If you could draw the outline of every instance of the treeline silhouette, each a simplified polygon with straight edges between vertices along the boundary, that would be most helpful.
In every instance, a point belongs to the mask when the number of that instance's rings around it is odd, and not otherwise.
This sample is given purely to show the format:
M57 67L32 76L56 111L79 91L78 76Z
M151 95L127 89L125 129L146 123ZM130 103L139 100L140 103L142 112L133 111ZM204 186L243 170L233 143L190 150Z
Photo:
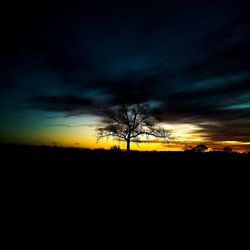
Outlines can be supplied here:
M38 190L42 194L46 188L49 195L53 189L57 191L52 194L54 200L60 191L63 195L70 192L71 196L75 191L91 193L94 189L96 194L108 186L112 190L116 190L122 187L125 189L137 187L147 192L153 187L156 189L178 193L176 197L188 188L198 191L206 189L210 190L219 186L227 188L231 185L238 186L248 182L243 179L248 177L248 168L250 165L250 153L241 154L237 153L217 152L151 152L132 151L128 152L120 150L118 146L114 147L110 150L99 149L93 150L87 149L41 146L1 145L1 166L0 171L2 179L7 190L13 189L13 194L24 187L26 191L22 193L33 192L32 197L36 197ZM78 194L78 199L82 203L82 194Z
M0 145L1 149L2 161L7 164L15 162L19 164L36 165L71 165L82 166L80 167L92 166L96 164L100 166L114 165L118 166L126 163L128 167L145 166L147 165L153 167L173 167L180 163L180 166L195 165L195 164L200 166L207 165L214 167L213 163L223 163L224 165L235 164L239 167L239 163L250 163L250 153L242 153L222 151L211 151L204 153L205 147L200 145L194 150L190 150L174 152L170 151L146 151L148 152L136 151L126 152L121 150L118 146L113 146L110 150L98 149L93 150L89 149L71 148L43 146L10 145Z
M188 144L183 147L183 150L186 152L204 152L208 150L210 148L206 145L201 143L195 146L189 145ZM227 153L231 153L233 152L233 148L229 147L230 146L226 146L223 148L214 148L210 151L218 152L222 152L222 151Z

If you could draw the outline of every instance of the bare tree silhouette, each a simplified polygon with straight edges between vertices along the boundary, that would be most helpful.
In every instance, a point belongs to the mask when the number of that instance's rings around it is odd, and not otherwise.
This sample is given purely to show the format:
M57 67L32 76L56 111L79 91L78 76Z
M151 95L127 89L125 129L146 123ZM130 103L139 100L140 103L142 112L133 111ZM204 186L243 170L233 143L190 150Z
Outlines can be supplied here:
M104 118L101 125L97 130L97 138L101 139L105 137L111 137L115 138L119 140L126 141L127 147L127 151L130 151L130 143L133 142L139 143L142 137L145 140L149 141L151 137L155 137L168 143L172 139L171 132L161 127L156 127L155 125L157 121L156 120L151 113L148 105L142 104L132 104L130 105L124 104L119 106L114 107L104 113Z

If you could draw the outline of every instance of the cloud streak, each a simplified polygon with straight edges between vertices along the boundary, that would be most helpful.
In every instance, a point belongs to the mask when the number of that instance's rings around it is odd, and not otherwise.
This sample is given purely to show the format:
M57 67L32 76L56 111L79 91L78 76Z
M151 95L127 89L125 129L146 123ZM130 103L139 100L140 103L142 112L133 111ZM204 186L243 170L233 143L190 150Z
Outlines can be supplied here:
M50 124L46 126L53 127L63 127L70 128L85 127L96 127L96 125L94 124L81 124L77 125L65 124Z
M3 52L4 56L1 60L6 67L2 71L0 79L5 93L11 95L21 89L29 90L22 100L29 109L61 114L65 116L76 116L88 114L102 116L102 111L120 102L139 102L158 103L154 108L154 115L162 122L198 124L210 141L234 141L245 142L250 141L249 133L250 110L249 106L250 88L250 24L249 7L244 1L238 1L209 1L201 3L194 1L187 3L176 1L163 1L156 4L142 4L138 2L118 4L113 1L104 5L98 1L94 4L88 1L76 6L72 4L64 5L55 13L56 6L52 5L47 9L37 10L36 15L21 19L17 16L13 19L11 41L8 40L8 31L4 31L3 42L6 48ZM55 84L55 79L46 79L52 84L48 86L41 80L41 74L48 71L54 73L60 81ZM65 124L52 124L48 126L72 126ZM48 21L44 20L44 10L48 15ZM31 91L35 86L37 86L37 92Z

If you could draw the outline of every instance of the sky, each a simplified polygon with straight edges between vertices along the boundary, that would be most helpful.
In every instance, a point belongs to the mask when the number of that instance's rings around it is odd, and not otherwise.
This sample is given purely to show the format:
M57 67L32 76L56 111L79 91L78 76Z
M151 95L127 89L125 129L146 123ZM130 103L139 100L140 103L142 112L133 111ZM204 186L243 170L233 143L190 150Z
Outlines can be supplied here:
M0 142L81 147L88 148L106 148L119 143L110 139L97 142L95 131L102 117L102 111L124 100L151 104L160 125L172 131L175 140L167 145L156 140L138 145L132 145L132 149L143 150L181 150L185 144L205 143L211 149L219 149L229 145L236 151L250 151L250 4L246 0L230 1L219 0L201 1L188 0L142 1L93 1L69 1L42 1L7 3L2 6L0 52Z

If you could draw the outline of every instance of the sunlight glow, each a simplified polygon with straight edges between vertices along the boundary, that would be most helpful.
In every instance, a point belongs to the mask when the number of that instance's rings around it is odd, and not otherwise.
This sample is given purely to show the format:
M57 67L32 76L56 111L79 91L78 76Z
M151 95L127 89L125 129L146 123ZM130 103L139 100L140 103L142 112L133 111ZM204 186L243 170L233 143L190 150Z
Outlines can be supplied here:
M180 142L186 143L201 142L206 140L207 134L203 132L202 133L202 128L197 125L189 123L185 123L181 124L182 123L178 124L159 124L162 126L166 129L172 131L172 136L174 137L174 141L179 143Z

